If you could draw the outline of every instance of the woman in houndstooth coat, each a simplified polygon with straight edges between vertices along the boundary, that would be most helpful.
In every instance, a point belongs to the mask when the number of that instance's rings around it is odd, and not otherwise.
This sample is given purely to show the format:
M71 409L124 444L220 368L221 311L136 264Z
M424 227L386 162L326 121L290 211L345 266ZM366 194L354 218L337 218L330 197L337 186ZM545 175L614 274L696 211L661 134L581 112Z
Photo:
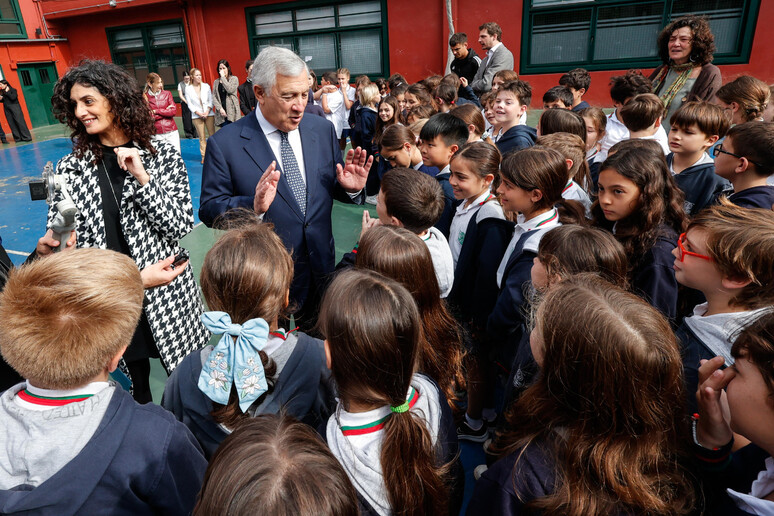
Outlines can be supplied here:
M151 143L153 120L134 79L118 66L98 61L86 61L70 69L56 85L52 102L55 115L72 129L73 151L58 162L55 172L64 176L73 200L79 211L76 221L75 239L77 247L95 247L112 249L131 256L140 268L146 289L144 309L135 334L124 358L133 379L135 399L141 402L150 401L148 357L159 357L167 372L171 372L187 354L205 345L209 335L200 320L202 305L193 273L187 263L174 268L171 260L179 250L178 241L193 228L193 212L187 172L180 153L166 142ZM50 233L39 242L37 254L47 254L46 238L50 239ZM57 212L53 207L49 209L48 220L50 226Z

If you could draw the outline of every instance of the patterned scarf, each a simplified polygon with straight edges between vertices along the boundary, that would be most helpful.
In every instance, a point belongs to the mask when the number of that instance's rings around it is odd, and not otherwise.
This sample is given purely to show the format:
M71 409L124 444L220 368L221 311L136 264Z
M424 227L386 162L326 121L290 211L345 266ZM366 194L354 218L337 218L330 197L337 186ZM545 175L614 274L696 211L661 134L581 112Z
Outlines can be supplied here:
M690 76L694 67L694 63L689 62L682 65L671 65L663 67L662 69L652 82L653 92L658 91L670 70L680 73L674 81L665 91L660 94L660 97L665 106L665 110L668 110L674 98L684 85Z

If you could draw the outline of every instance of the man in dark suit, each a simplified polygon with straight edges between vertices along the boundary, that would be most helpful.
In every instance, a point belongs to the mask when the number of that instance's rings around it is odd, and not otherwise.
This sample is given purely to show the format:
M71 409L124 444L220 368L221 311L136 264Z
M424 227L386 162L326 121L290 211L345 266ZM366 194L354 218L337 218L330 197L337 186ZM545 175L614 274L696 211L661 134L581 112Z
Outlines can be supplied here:
M209 139L203 167L200 219L209 226L220 215L233 208L249 208L275 226L275 230L294 256L295 272L290 294L292 306L297 307L296 318L304 329L316 316L317 302L334 267L335 253L331 221L333 199L362 203L362 192L373 160L360 148L349 151L343 164L334 128L328 120L313 116L303 117L308 97L308 73L305 63L290 50L269 46L256 57L251 75L257 106L253 113L223 128Z
M513 55L502 43L502 29L496 22L487 22L479 27L480 32L478 41L483 50L487 52L486 56L481 63L472 82L470 82L470 86L479 97L484 93L491 90L492 79L497 72L503 70L514 70L514 59Z
M243 115L249 114L256 107L256 101L251 78L251 74L253 67L253 60L248 60L245 66L247 74L247 77L245 82L238 86L238 90L240 109Z

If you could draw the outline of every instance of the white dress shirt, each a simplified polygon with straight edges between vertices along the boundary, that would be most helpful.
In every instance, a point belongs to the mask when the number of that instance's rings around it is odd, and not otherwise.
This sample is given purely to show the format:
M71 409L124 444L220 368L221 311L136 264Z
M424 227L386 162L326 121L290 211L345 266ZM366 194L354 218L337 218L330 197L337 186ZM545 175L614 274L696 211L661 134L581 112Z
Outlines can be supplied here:
M284 174L284 169L280 149L281 141L281 137L278 129L268 122L262 114L260 104L256 106L255 113L256 118L274 154L277 164ZM288 141L295 156L301 176L306 185L306 174L303 156L303 150L301 142L300 132L298 128L288 132Z

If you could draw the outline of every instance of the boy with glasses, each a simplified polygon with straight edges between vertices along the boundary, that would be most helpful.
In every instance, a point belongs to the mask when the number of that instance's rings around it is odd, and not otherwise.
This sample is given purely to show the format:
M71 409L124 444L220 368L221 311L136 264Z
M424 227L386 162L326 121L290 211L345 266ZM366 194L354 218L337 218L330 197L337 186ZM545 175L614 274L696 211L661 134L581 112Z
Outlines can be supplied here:
M766 182L774 173L774 123L753 121L738 125L730 129L724 141L713 149L715 160L715 173L730 182L733 187L733 193L728 198L732 203L742 207L770 209L774 208L774 187Z

